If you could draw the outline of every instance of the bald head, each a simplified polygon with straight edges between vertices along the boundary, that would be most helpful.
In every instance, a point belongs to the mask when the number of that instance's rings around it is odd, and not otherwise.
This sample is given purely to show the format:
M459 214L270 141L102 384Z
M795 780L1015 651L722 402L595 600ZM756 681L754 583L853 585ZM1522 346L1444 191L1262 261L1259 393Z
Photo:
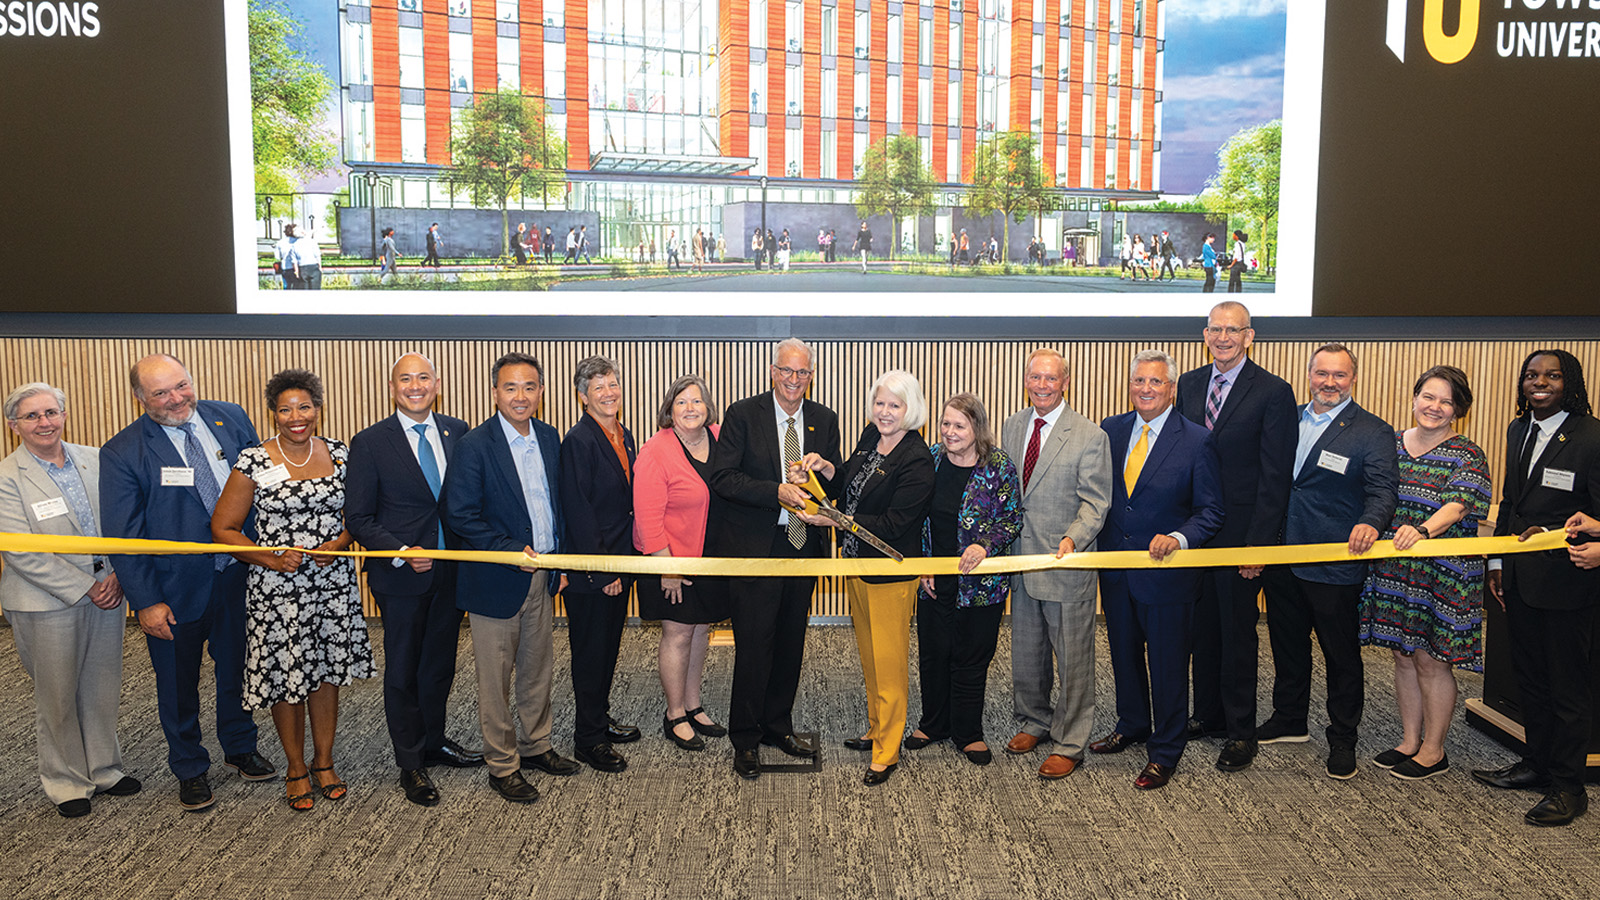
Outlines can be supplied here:
M440 383L431 360L419 353L411 352L400 357L392 367L389 382L391 396L401 414L416 422L426 422L440 389Z
M193 381L182 361L169 354L159 353L150 355L138 361L130 370L130 383L136 398L155 422L171 427L180 426L192 416L197 402Z

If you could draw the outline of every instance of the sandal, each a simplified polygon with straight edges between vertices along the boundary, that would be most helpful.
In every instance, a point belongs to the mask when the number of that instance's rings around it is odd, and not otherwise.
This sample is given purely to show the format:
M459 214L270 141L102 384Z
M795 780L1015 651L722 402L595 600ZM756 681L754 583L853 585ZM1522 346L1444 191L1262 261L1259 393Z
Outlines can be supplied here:
M342 800L348 793L347 785L342 780L324 784L319 780L316 785L324 798L330 801ZM309 773L332 772L334 767L330 765L326 767L311 767Z
M314 797L312 791L308 790L302 793L286 795L286 801L291 809L301 812L310 811L314 806ZM295 781L305 780L310 788L310 772L297 776L286 777L285 781L286 785Z

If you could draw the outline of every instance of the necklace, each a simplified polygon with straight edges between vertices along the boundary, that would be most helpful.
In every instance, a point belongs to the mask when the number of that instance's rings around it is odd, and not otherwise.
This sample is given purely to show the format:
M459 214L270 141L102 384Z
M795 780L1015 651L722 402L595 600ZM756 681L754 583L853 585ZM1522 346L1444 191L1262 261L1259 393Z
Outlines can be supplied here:
M302 462L298 463L293 462L288 456L277 436L273 438L274 443L278 444L280 454L287 464L295 468L302 468L309 464L315 451L315 447L312 443L308 448L308 455Z
M698 447L706 442L706 433L702 427L700 439L692 442L686 439L682 431L674 429L677 433L680 440L688 447Z

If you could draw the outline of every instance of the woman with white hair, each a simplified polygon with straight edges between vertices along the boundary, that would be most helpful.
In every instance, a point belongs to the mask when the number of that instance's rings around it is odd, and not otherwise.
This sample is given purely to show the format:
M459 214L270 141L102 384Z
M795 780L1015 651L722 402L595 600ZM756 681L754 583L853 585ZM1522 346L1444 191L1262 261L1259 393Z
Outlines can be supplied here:
M816 453L806 454L790 479L802 483L806 471L818 471L825 489L844 514L906 556L919 556L923 523L931 504L935 480L934 459L918 430L927 420L927 404L916 378L904 370L890 370L879 377L867 394L868 422L852 454L838 470ZM863 783L882 784L896 768L907 715L910 620L919 579L911 575L848 577L847 586L867 693L868 731L862 738L846 741L846 747L872 751L872 759ZM873 558L880 553L848 532L840 535L840 555L845 558ZM835 523L820 516L801 516L809 524L829 526Z

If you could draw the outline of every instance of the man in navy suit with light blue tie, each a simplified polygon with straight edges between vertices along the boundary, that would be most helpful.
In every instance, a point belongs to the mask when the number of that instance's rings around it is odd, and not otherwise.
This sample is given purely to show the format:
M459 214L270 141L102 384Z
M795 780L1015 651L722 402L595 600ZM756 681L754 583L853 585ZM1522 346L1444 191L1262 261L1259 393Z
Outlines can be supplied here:
M383 618L385 714L403 789L412 803L434 806L440 797L425 768L438 763L463 768L483 765L483 754L467 749L445 736L446 706L454 679L462 613L456 606L456 564L446 561L372 558L364 563L369 585ZM441 386L431 360L417 352L401 356L390 370L389 389L397 411L351 439L345 486L345 522L350 533L368 550L441 549L447 545L438 499L451 456L468 427L464 421L432 411Z
M1350 554L1366 553L1393 517L1399 475L1394 430L1350 399L1359 371L1354 353L1342 344L1328 343L1316 349L1307 368L1312 401L1300 408L1293 477L1284 529L1285 544L1347 543ZM1327 775L1342 780L1355 776L1355 745L1364 703L1364 682L1359 640L1359 595L1368 567L1364 560L1326 564L1268 567L1265 578L1269 638L1274 658L1273 715L1256 729L1259 744L1306 742L1312 666L1310 636L1315 631L1327 668L1328 744Z
M1160 350L1145 350L1135 356L1130 368L1129 395L1134 411L1106 419L1102 424L1110 443L1113 475L1111 501L1100 536L1100 550L1146 550L1154 560L1166 559L1174 550L1200 546L1220 529L1224 513L1218 461L1208 431L1172 411L1178 371L1171 357ZM1148 744L1148 763L1134 781L1134 787L1146 791L1167 785L1185 748L1188 713L1188 669L1194 611L1205 569L1161 569L1102 570L1099 580L1115 683L1118 720L1114 731L1088 746L1093 753L1117 753L1141 741Z
M199 676L207 644L215 667L217 734L227 764L248 781L273 778L276 768L257 752L257 724L242 707L246 567L226 554L208 555L118 556L115 566L127 597L146 636L156 678L158 713L169 748L168 765L179 781L179 805L192 812L215 802L207 776L211 756L202 744L199 717ZM100 489L103 534L108 537L211 543L210 519L222 487L240 451L259 444L257 432L241 407L230 403L197 400L195 384L182 362L166 353L143 358L130 369L130 383L146 413L102 447ZM255 537L253 513L245 524L245 534Z
M557 754L552 745L551 689L553 677L553 573L536 567L464 562L458 567L457 604L469 614L478 685L478 704L490 784L507 802L528 803L537 800L539 791L522 776L521 769L538 769L552 775L573 775L581 766ZM530 557L559 550L564 529L558 492L560 435L537 417L544 389L543 365L525 353L511 352L494 362L491 375L497 413L462 437L446 473L441 500L446 530L457 536L463 549L522 553ZM514 673L519 732L514 724L509 703Z

